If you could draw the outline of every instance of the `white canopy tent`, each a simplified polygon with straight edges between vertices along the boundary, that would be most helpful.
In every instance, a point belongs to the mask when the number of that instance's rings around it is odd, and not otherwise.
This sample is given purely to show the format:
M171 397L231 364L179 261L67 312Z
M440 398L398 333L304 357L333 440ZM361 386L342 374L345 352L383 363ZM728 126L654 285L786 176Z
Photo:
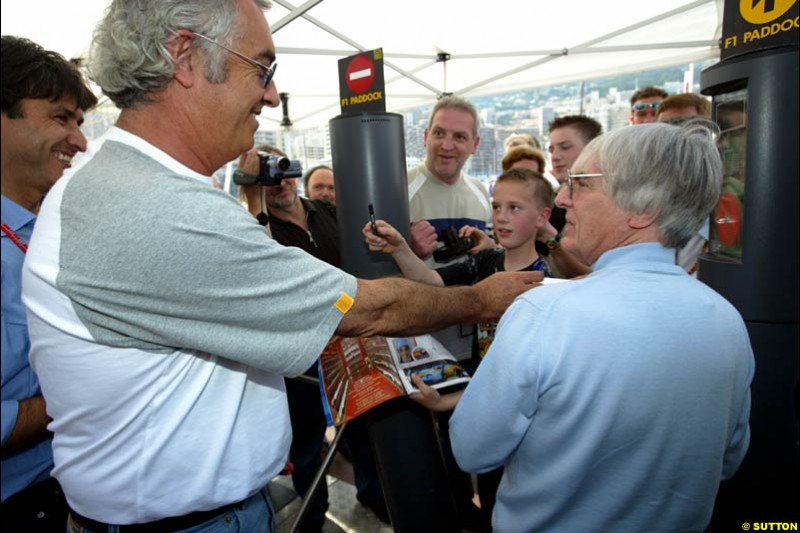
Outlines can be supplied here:
M339 114L338 59L366 50L383 47L388 111L432 103L443 91L473 97L598 78L718 58L722 19L722 0L659 0L651 3L634 0L562 0L556 3L539 0L497 0L488 3L471 0L405 0L398 2L351 0L309 0L297 6L286 0L273 0L275 6L265 14L273 29L279 65L276 81L279 91L289 93L289 114L295 128L320 124ZM74 4L57 0L11 1L2 3L2 33L25 36L68 57L84 56L94 27L110 0L86 0ZM280 129L281 115L276 109L262 112L262 129Z

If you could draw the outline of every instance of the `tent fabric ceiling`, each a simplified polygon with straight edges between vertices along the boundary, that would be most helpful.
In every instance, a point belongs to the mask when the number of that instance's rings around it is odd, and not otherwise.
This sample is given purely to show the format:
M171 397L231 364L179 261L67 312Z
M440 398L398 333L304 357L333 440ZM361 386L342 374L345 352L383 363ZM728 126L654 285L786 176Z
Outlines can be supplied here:
M274 0L272 9L265 14L273 30L280 66L276 80L279 91L289 93L289 114L296 128L320 124L339 114L338 59L363 51L383 47L387 109L391 111L432 103L444 91L470 98L516 90L599 78L720 57L718 43L721 34L722 0L660 0L654 3L637 0L562 0L553 3L540 0L495 0L491 2L468 0L405 0L398 2L373 2L362 0L309 0L303 4ZM84 55L91 38L91 29L101 17L109 0L70 3L54 0L2 3L2 33L26 36L69 57ZM281 118L279 111L265 110L260 119L263 129L279 129ZM436 61L439 52L450 54L447 62Z

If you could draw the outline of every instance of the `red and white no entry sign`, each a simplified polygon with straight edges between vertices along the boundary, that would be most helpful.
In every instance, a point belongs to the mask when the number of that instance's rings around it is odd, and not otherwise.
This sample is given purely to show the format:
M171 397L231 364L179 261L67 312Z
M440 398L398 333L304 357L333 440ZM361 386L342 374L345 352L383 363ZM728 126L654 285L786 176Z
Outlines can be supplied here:
M345 80L347 85L352 92L356 94L360 94L367 91L372 86L375 76L375 66L372 60L366 55L359 55L354 58L347 67Z

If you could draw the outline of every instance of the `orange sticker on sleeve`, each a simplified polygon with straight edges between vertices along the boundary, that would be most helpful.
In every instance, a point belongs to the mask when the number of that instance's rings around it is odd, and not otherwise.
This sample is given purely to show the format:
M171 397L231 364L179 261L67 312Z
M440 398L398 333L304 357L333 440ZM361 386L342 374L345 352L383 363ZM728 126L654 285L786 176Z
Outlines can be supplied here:
M353 305L354 301L353 297L342 291L340 298L335 302L334 307L339 310L342 314L346 314L350 309Z

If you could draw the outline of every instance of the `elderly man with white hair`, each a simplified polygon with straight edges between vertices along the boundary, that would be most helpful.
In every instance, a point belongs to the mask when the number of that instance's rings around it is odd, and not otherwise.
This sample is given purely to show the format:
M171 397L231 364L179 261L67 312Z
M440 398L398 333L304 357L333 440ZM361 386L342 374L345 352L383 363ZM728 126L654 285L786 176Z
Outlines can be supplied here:
M492 518L495 532L632 531L703 531L710 520L720 480L734 475L749 446L750 385L754 370L754 359L743 320L730 303L675 264L675 251L696 233L719 199L723 168L711 131L701 124L683 125L651 124L612 131L590 142L577 160L555 202L567 210L562 245L595 269L583 279L542 287L518 298L501 320L495 341L463 396L450 423L454 453L462 469L478 473L505 466Z

